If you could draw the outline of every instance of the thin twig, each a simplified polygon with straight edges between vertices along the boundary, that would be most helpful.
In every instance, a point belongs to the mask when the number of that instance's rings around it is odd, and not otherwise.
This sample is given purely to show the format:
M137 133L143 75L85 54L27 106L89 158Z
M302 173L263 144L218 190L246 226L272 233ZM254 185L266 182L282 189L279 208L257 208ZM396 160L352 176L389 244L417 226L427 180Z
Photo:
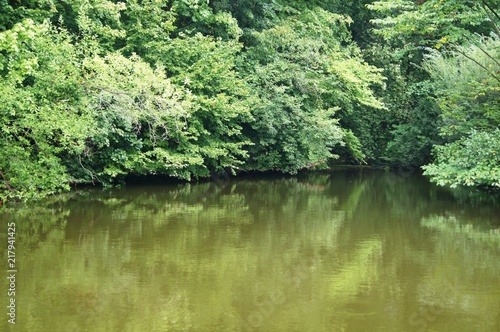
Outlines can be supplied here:
M495 10L493 10L485 0L483 0L483 8L492 23L494 28L499 36L500 36L500 30L498 26L494 21L493 17L492 17L490 12L485 8L487 8L493 13L498 20L500 20L500 18L498 14L497 14Z
M484 6L486 6L495 16L499 21L500 19L500 17L498 13L484 0L482 0Z
M476 46L477 47L492 60L499 66L500 66L500 62L496 59L480 46L478 45L467 36L464 34L463 36L472 44Z
M462 51L457 48L455 50L459 53L463 55L465 57L472 61L478 65L486 71L487 71L489 75L490 75L496 80L499 82L500 82L500 78L495 75L492 73L491 73L489 69L483 65L473 58L469 56Z
M82 162L81 156L78 156L79 160L79 163L83 170L85 171L91 176L92 184L95 184L94 179L98 181L99 182L103 182L101 181L100 181L98 177L91 171L85 167L84 166Z

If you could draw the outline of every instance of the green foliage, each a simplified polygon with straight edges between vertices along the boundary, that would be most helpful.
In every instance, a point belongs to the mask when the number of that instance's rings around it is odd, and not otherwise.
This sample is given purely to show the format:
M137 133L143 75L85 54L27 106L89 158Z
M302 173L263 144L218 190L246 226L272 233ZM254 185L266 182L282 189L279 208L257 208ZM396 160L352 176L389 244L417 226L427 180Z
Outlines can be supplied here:
M434 163L424 167L426 174L431 176L433 180L442 185L490 186L499 187L500 161L497 155L500 139L499 133L500 119L500 80L497 73L500 69L500 38L495 37L478 39L474 45L457 47L454 51L447 54L432 52L428 57L424 66L434 79L438 88L438 103L442 112L442 125L440 129L441 133L450 143L443 146L437 146L435 150L436 159Z
M453 51L446 53L431 52L426 58L424 67L434 80L438 91L438 103L442 113L443 124L441 128L441 134L453 140L467 133L472 129L486 129L490 130L496 128L500 125L500 105L498 101L500 97L500 76L498 72L500 68L500 39L497 35L490 38L481 38L471 45L467 46L457 46Z
M383 159L392 165L396 165L406 167L418 167L430 161L430 155L433 146L442 140L438 136L439 120L438 122L439 110L433 96L435 88L434 84L429 81L424 81L419 83L414 83L404 88L401 94L401 100L391 102L402 108L395 112L397 117L398 123L394 124L394 128L391 132L392 138L388 140Z
M431 0L423 1L401 0L380 0L366 6L370 9L380 16L371 21L377 27L374 31L386 40L399 46L403 49L423 46L428 47L434 47L438 49L450 42L465 42L464 36L474 33L488 33L493 28L486 13L481 9L481 1L447 0Z
M258 95L258 101L252 110L255 120L246 131L255 144L249 151L252 156L250 167L257 170L273 169L291 172L304 168L323 164L335 156L331 149L341 142L344 133L333 116L353 114L367 108L381 109L382 105L373 95L370 85L381 83L382 78L377 70L363 62L359 56L358 49L353 45L344 46L350 39L346 26L350 20L317 8L313 10L306 10L299 16L283 20L272 28L252 33L252 44L241 57L242 66L248 74L248 79ZM353 138L345 142L356 144ZM360 148L353 145L351 150L356 151Z
M184 146L185 151L192 151L201 154L205 161L206 168L197 170L199 176L205 176L214 171L219 171L226 168L239 168L247 154L244 147L251 144L242 134L242 124L251 120L250 107L250 99L248 83L241 78L235 68L235 61L237 53L241 50L242 45L234 40L225 41L198 33L192 36L182 35L157 49L157 53L149 56L152 60L165 67L170 75L172 82L184 88L192 98L193 106L193 112L189 127L190 134L193 138L192 144Z
M181 146L190 140L190 134L188 128L188 120L191 115L191 104L184 92L172 85L161 68L154 70L137 56L127 58L119 54L109 54L103 58L97 56L84 62L84 84L87 90L86 103L95 115L96 127L88 138L85 153L87 157L82 167L91 177L101 181L110 182L114 178L132 173L143 174L157 173L177 175L181 177L189 177L190 173L184 170L191 164L201 164L202 160L196 154L188 155L179 152Z
M20 22L26 19L30 19L38 23L42 23L46 19L52 16L57 10L56 5L53 0L19 0L15 1L7 0L0 0L0 32L8 30L13 28L15 24Z
M498 98L495 90L498 85L494 81L494 73L497 54L491 38L477 37L479 34L488 35L496 29L495 21L498 17L494 10L497 6L496 1L468 1L456 0L450 1L432 0L413 2L415 1L376 1L368 6L375 17L371 22L374 26L374 40L379 37L390 46L382 48L377 45L370 50L370 58L373 63L383 66L389 83L384 99L394 117L391 134L382 159L390 163L405 166L418 166L431 161L430 152L434 146L466 137L473 128L490 131L498 126L497 111ZM491 71L480 69L481 65Z
M167 10L170 0L159 1L149 0L145 1L133 0L127 1L127 9L123 14L123 25L126 32L126 37L119 42L122 51L128 53L136 53L145 58L151 53L155 54L157 48L170 41L170 34L174 31L175 13L171 10Z
M432 180L440 185L449 185L453 187L460 185L471 186L500 187L500 129L492 131L472 131L468 136L464 137L457 141L441 146L437 146L435 149L436 160L432 164L424 166L425 174L431 176Z
M112 51L115 44L119 38L124 38L126 33L123 28L121 20L122 14L127 8L125 3L120 1L98 0L69 0L64 2L64 5L60 5L58 11L59 15L58 20L59 24L66 25L66 19L68 28L72 32L80 36L98 38L99 42L99 50L103 52L108 51Z
M2 129L3 137L1 167L3 199L14 197L28 199L69 189L69 184L75 182L94 182L111 183L129 174L163 174L188 179L209 174L220 169L238 167L246 153L242 148L247 142L241 138L239 122L250 117L244 104L227 93L245 95L245 88L234 83L236 79L230 63L215 57L237 45L223 47L211 39L199 36L200 41L206 41L206 48L197 50L184 40L184 46L199 54L196 63L183 62L189 68L200 68L185 75L186 84L181 89L167 79L163 67L152 68L137 56L125 57L116 53L109 53L105 56L79 51L64 30L57 31L48 24L38 25L31 21L27 21L0 35L1 49L0 67L4 78L2 82ZM230 86L220 75L225 69L233 80ZM208 59L202 51L213 50L213 57ZM196 96L187 87L192 83ZM213 76L202 75L213 69ZM87 45L91 45L93 40L87 40Z
M428 136L417 126L413 124L398 124L392 132L394 138L387 144L386 151L386 158L389 163L393 165L397 165L405 167L413 167L422 165L427 159L427 157L430 153L432 146L432 142Z
M358 138L353 134L352 130L344 130L344 141L346 144L346 146L349 150L350 155L358 162L365 162L365 157L366 157L362 150L362 146Z
M72 0L64 1L40 0L0 1L0 123L2 139L0 143L0 199L29 199L68 190L71 184L100 182L109 185L130 175L165 175L186 179L208 176L213 172L243 170L275 170L292 173L304 168L323 167L336 158L349 163L385 163L402 166L417 166L429 162L432 147L441 144L436 150L436 161L426 171L437 179L441 169L448 169L443 183L455 183L448 168L458 169L445 161L464 158L474 146L487 156L486 142L494 137L500 122L498 37L487 37L496 28L498 0L474 2L461 0L381 1L344 4L338 1L188 0ZM484 185L496 183L496 164L488 164L491 175L481 177L482 181L462 180L468 183ZM477 167L469 163L466 172ZM354 43L352 33L362 49Z
M80 94L81 88L78 84L79 67L77 53L65 31L56 31L48 23L36 24L31 20L25 20L6 32L0 33L0 71L2 78L0 82L0 115L0 123L2 135L0 142L1 157L0 163L2 199L13 197L28 199L43 195L55 193L67 189L71 180L63 160L64 156L80 154L83 150L87 131L92 125L92 121L81 105Z

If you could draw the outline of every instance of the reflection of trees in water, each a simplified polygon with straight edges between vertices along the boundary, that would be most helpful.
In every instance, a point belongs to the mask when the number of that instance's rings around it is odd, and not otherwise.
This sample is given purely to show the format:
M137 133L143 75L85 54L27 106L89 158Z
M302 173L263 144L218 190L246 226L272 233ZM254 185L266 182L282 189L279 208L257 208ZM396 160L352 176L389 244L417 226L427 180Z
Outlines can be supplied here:
M54 237L63 238L66 225L66 219L71 211L58 206L54 207L50 207L44 204L36 204L29 206L13 206L5 207L0 209L0 219L2 233L6 233L6 227L7 223L15 222L16 228L16 239L26 247L36 248L41 241L46 241L49 236Z
M121 318L143 330L158 330L162 327L181 330L197 328L208 330L221 325L237 331L244 307L253 306L253 300L261 291L286 282L287 273L304 262L303 253L308 252L307 269L312 269L315 264L315 244L324 247L334 244L334 232L341 221L335 197L324 196L316 184L304 182L299 184L296 179L278 179L271 181L236 181L226 186L216 186L210 183L182 185L166 189L162 187L141 187L117 191L97 192L92 190L59 205L50 202L49 206L30 213L28 208L9 211L29 226L18 230L27 238L34 234L31 229L38 230L43 236L32 240L39 245L34 251L24 254L22 268L38 279L33 283L26 274L19 282L25 294L37 294L19 313L32 318L29 324L37 325L41 330L54 330L53 319L48 318L57 315L62 323L73 327L76 331L90 328L103 331L116 330L121 326ZM40 313L33 317L30 312ZM317 215L311 219L312 211Z
M424 306L439 304L445 311L431 324L439 324L439 317L456 317L446 310L470 310L477 318L495 320L487 314L487 307L499 306L497 299L467 291L479 282L483 282L485 291L495 290L490 280L498 280L498 249L484 241L486 230L475 226L482 220L490 221L496 210L486 205L479 209L472 229L462 226L454 229L447 218L433 216L445 214L458 220L470 220L471 211L455 204L453 196L415 176L400 177L390 173L365 171L301 174L295 178L234 179L221 183L184 184L172 186L139 186L107 191L87 190L59 202L51 201L45 206L12 208L1 213L0 218L17 221L23 248L30 247L30 252L21 248L24 274L18 282L25 295L33 297L20 313L42 329L51 330L54 312L60 317L61 324L73 322L77 330L112 331L128 325L144 330L209 330L222 326L238 331L242 320L262 309L262 305L278 292L283 297L259 327L285 331L314 320L316 330L346 327L355 328L357 321L376 327L382 321L399 326L411 326L408 319L414 311L405 312L409 302ZM425 227L433 227L432 238L420 225L423 218ZM416 282L408 279L407 274L415 274ZM464 270L456 277L457 266Z
M459 329L472 320L477 322L476 326L484 330L491 330L499 327L495 317L500 306L500 233L487 227L487 223L481 227L472 225L469 220L447 212L447 216L433 215L427 218L423 218L421 222L423 226L432 230L434 254L419 263L425 264L428 269L427 275L423 279L418 288L418 300L424 306L437 305L444 316L448 312L461 313L455 316L447 326L454 330Z

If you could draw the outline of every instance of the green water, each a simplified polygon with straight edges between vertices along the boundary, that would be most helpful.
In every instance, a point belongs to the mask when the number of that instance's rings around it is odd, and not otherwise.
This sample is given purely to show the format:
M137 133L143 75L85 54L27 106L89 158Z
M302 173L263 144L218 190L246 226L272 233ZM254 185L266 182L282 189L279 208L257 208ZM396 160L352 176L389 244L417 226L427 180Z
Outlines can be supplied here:
M16 238L16 325L8 324L9 282L5 277L1 286L2 312L1 331L107 331L442 331L500 331L500 209L493 196L469 196L433 186L423 177L414 174L343 170L321 173L302 174L296 177L221 177L202 184L164 184L134 185L112 190L79 190L61 198L33 205L6 208L0 213L2 260L0 267L7 278L7 223L16 223Z

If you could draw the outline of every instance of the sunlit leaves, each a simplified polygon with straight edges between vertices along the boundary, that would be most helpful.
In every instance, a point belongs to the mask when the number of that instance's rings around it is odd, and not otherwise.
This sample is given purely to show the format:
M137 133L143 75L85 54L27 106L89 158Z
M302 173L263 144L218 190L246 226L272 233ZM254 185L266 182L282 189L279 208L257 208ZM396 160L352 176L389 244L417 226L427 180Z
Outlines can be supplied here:
M377 27L374 31L388 41L394 43L403 43L398 45L404 47L411 43L415 46L424 46L440 48L445 44L450 42L465 41L464 36L474 32L484 32L491 28L488 17L481 7L480 2L455 0L451 1L435 0L423 1L417 4L415 1L405 0L390 1L382 0L369 5L368 8L376 12L380 17L371 21Z
M105 58L97 57L86 60L84 64L84 85L91 96L92 106L102 112L112 112L123 121L128 122L127 127L131 128L135 127L138 132L148 130L152 140L162 136L165 138L174 137L180 132L186 129L186 122L189 115L189 101L184 101L185 93L174 86L166 77L162 68L153 69L146 63L136 56L127 58L119 54L108 54Z
M16 83L21 83L25 76L34 72L37 68L38 62L37 57L33 54L32 45L34 37L38 33L43 34L48 32L47 25L37 26L30 18L21 23L17 23L13 28L0 34L0 50L3 52L0 55L0 69L5 79L9 80Z
M442 54L435 51L430 53L427 57L424 67L435 81L439 90L439 97L438 101L441 109L444 124L440 131L444 136L456 137L474 128L479 129L492 129L500 125L500 106L498 102L500 95L500 84L498 72L500 68L500 54L499 49L500 41L499 37L481 38L473 45L456 47L454 51L446 54Z
M451 185L453 188L459 185L472 186L487 186L500 187L500 129L492 131L483 131L479 132L475 131L457 141L441 146L435 147L435 154L436 158L433 164L424 166L425 174L431 176L433 181L441 185Z
M100 46L104 48L111 47L117 38L126 36L120 20L122 12L126 9L125 3L105 0L69 0L68 2L72 9L76 13L76 22L78 25L78 29L81 34L91 36L97 36L100 40Z
M128 53L136 53L145 59L150 59L152 54L156 54L158 48L159 48L170 40L170 35L175 29L174 23L175 21L175 12L167 9L170 2L169 0L148 0L144 1L134 0L127 0L127 9L124 13L123 25L126 32L126 36L122 46L122 50Z
M358 23L351 18L337 13L353 13L359 4L346 6L330 1L284 1L126 0L69 0L64 2L30 0L17 3L1 1L0 20L8 17L0 28L0 49L2 156L0 163L2 196L24 198L66 190L71 183L113 183L131 175L164 175L187 179L202 177L221 171L249 170L294 172L306 168L322 167L340 155L343 162L376 162L386 147L385 161L412 166L426 162L431 145L436 143L436 104L442 108L441 131L450 143L465 137L477 143L481 132L494 135L500 121L498 105L498 42L496 38L474 41L471 32L489 32L493 19L473 2L428 0L419 4L409 1L377 1L370 5L371 13L380 16L372 22L390 46L372 49L371 62L387 67L384 74L391 78L385 81L380 70L364 61L361 50L353 43L350 28ZM420 47L425 46L450 50L453 41L476 43L444 56ZM421 69L426 69L436 84L420 81L428 75ZM430 54L424 65L417 68L424 52ZM389 113L377 95L385 94Z
M188 130L193 139L191 143L180 147L184 152L194 151L202 155L205 161L203 169L194 172L196 176L206 176L211 172L226 168L238 168L247 153L243 147L251 143L241 134L242 125L252 118L250 111L251 96L247 82L240 76L235 67L235 60L237 53L241 51L242 45L235 40L225 41L198 33L192 36L184 34L158 48L154 58L157 63L162 64L170 75L172 82L183 87L192 98L193 108L193 114L189 122Z
M203 166L203 159L199 151L189 149L198 138L192 123L194 108L189 94L173 85L166 77L162 68L153 69L137 56L127 58L119 54L108 54L105 58L97 57L85 61L85 85L88 90L88 106L96 112L96 120L98 126L90 137L86 153L88 157L86 169L96 168L97 178L103 176L113 178L131 173L138 174L165 174L189 179L193 174L185 169L192 165Z
M255 156L250 166L260 170L268 168L291 172L304 168L323 164L334 156L331 149L341 142L344 134L334 117L334 113L347 113L364 106L382 108L381 103L375 99L369 87L373 84L380 84L383 79L376 69L366 64L359 58L356 47L350 44L342 45L350 39L346 28L347 18L317 8L313 10L305 10L300 16L282 20L272 28L252 33L252 44L242 56L242 66L249 74L249 80L259 97L253 110L255 121L247 131L256 145L250 148L250 153Z
M80 88L77 82L79 72L77 54L68 35L63 31L56 32L49 24L36 24L30 19L16 25L13 29L0 34L0 48L2 52L3 68L0 93L2 102L0 106L2 137L0 141L2 155L0 159L1 185L3 199L14 197L26 199L36 198L40 195L52 194L69 188L68 184L71 180L62 157L66 155L74 155L82 153L87 130L92 126L92 121L81 105L78 92Z
M497 75L500 68L499 37L495 37L478 39L473 45L456 47L454 51L447 54L431 52L423 66L434 79L438 88L438 102L442 112L442 120L441 133L450 143L435 148L436 159L433 163L424 167L426 174L431 176L433 180L442 185L491 186L500 187L500 160L497 154L500 148L500 133L499 129L500 121L500 82Z

